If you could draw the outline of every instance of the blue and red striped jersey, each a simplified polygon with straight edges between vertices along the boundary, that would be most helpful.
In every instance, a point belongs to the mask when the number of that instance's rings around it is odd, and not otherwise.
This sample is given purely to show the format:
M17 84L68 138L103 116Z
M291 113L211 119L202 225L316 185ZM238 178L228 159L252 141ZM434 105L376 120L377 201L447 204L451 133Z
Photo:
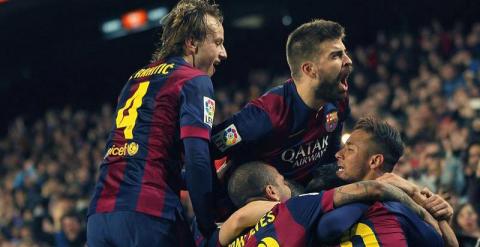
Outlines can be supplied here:
M345 229L351 228L344 233L340 240L340 244L335 246L399 246L443 246L443 239L435 230L412 211L404 205L398 202L389 201L389 202L375 202L360 219L357 223L345 227ZM338 215L337 220L333 219L326 219L331 216L328 214L320 221L318 230L329 231L329 225L325 225L322 221L343 223L339 218L344 217L350 213L345 211L340 212L341 208L331 212ZM328 233L322 233L325 237Z
M272 210L268 212L259 220L255 226L247 230L245 234L238 237L231 243L228 246L234 247L239 246L283 246L296 247L305 246L310 242L315 232L311 231L312 227L317 224L319 218L325 213L333 209L333 200L334 190L324 191L326 192L306 194L294 197L284 203L277 204Z
M162 62L151 64L139 70L132 75L124 87L118 99L114 126L107 140L104 160L100 166L100 174L89 209L88 214L127 210L141 212L149 215L171 219L175 218L175 210L180 208L179 192L182 182L181 176L183 147L181 140L187 137L195 137L209 140L214 113L215 105L213 98L213 87L210 77L203 72L193 67L180 57L174 57Z
M320 165L335 162L335 153L339 150L343 123L349 113L348 96L342 100L326 104L318 110L308 107L299 96L295 84L291 79L283 84L272 89L262 96L250 102L239 112L227 120L212 129L212 153L214 160L227 156L238 164L254 160L261 160L274 166L285 178L294 180L304 185L311 179L311 171Z

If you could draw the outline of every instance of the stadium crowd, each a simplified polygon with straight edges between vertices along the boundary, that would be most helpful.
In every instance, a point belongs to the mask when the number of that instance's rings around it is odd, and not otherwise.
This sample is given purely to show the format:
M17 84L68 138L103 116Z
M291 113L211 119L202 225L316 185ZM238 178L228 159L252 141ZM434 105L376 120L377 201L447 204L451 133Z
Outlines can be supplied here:
M445 196L455 209L452 225L462 246L474 246L480 237L480 229L477 216L480 211L480 22L467 27L459 23L445 30L439 22L433 22L430 26L421 28L416 32L395 33L379 32L374 43L364 46L355 46L350 52L354 67L349 83L351 114L344 131L349 131L357 119L366 115L376 115L385 120L401 131L407 150L394 171L419 185ZM0 246L83 246L86 240L85 231L85 215L98 171L98 166L103 158L106 137L114 121L111 105L105 105L95 113L69 107L47 111L42 118L31 121L19 116L10 124L7 135L0 139ZM215 116L216 124L235 113L249 100L255 98L273 85L269 82L281 83L288 78L288 74L258 69L250 72L249 81L233 89L226 83L215 81L217 106Z

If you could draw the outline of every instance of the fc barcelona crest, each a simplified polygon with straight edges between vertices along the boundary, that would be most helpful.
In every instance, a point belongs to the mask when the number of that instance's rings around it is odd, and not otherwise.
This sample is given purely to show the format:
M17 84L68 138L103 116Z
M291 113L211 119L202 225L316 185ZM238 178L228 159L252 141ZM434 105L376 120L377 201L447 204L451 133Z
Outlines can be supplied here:
M332 111L334 112L331 112L326 115L325 128L327 132L333 132L336 128L338 124L338 112L336 111Z

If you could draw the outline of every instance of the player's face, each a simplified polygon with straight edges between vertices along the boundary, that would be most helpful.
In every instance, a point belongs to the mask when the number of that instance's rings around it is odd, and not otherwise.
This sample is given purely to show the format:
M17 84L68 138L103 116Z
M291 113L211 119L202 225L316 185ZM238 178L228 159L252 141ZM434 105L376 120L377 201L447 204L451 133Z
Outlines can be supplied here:
M468 153L468 164L473 167L476 167L480 162L480 145L473 145L469 148Z
M369 159L368 144L370 141L370 135L362 130L354 130L351 135L345 144L335 155L338 163L338 167L337 176L342 179L348 182L356 182L364 180L367 176L370 170L369 163Z
M224 40L224 30L222 25L215 17L208 15L206 17L206 22L209 30L207 35L204 41L199 44L198 49L194 57L194 61L195 67L205 72L210 76L214 75L215 70L215 66L219 64L223 60L227 59L227 54L225 48L223 44Z
M347 80L352 68L352 62L346 52L346 48L341 39L336 39L334 40L328 40L323 42L319 45L318 54L315 60L314 65L317 77L317 84L315 89L316 97L319 99L330 101L336 101L342 99L347 96L348 85Z
M272 166L272 172L274 175L276 184L272 187L276 188L277 191L279 195L279 199L282 203L283 202L291 198L291 190L283 176L274 168Z

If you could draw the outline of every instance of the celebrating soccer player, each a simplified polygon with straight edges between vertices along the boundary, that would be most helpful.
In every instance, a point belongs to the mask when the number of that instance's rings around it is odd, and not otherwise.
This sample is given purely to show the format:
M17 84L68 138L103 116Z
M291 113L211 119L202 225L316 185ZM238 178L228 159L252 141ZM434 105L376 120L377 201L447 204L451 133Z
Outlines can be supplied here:
M116 111L116 120L107 142L106 153L100 168L100 174L89 209L88 215L87 237L89 246L180 246L193 244L193 238L187 236L188 230L182 218L179 194L182 182L181 173L182 166L185 161L187 184L201 230L207 234L215 229L213 218L209 213L211 208L212 174L208 144L214 115L215 106L211 77L215 71L215 66L227 57L226 51L223 45L224 35L222 24L222 16L217 6L206 0L181 0L163 20L163 31L159 48L153 55L152 63L133 73L120 94Z
M347 80L352 68L352 62L346 52L346 48L342 40L345 35L344 28L336 22L324 20L314 20L300 26L291 33L288 38L286 52L292 78L278 87L272 89L259 98L252 101L231 118L215 127L212 132L212 139L213 143L212 154L215 159L227 156L236 163L240 164L254 160L261 160L276 167L281 174L286 178L304 185L311 179L312 171L322 165L335 161L334 153L339 149L343 123L349 113L348 100L348 87Z

